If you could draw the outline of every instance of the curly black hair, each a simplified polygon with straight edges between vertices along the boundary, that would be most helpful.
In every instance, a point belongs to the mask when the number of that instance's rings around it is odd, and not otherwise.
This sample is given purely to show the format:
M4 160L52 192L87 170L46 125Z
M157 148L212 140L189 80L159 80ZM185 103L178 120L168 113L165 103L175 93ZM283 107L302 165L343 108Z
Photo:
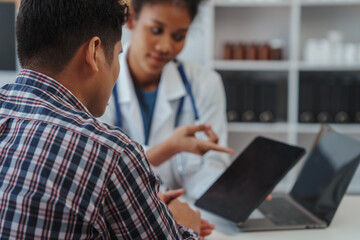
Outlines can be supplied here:
M178 5L183 6L187 8L189 12L189 14L192 20L193 20L196 15L198 11L199 4L203 1L201 0L132 0L132 4L135 14L139 14L143 6L147 4L166 3Z

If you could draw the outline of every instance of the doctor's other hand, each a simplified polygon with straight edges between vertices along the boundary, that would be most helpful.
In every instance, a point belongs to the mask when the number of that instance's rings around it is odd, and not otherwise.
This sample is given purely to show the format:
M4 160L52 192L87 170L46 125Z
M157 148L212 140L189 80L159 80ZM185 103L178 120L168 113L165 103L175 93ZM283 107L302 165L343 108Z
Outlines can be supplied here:
M218 137L209 124L201 124L199 125L186 125L177 127L173 133L168 140L172 143L173 148L175 149L176 153L183 152L187 152L194 153L199 155L203 155L207 152L211 150L223 152L233 154L234 150L230 148L218 145ZM208 139L204 140L198 138L194 135L198 132L204 132Z

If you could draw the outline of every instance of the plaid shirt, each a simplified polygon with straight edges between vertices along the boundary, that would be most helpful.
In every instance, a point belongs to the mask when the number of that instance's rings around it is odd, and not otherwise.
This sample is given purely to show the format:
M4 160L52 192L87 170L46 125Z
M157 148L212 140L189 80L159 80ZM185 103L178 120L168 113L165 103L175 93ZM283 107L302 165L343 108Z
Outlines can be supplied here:
M0 91L0 239L182 239L197 239L196 233L176 223L166 207L158 198L157 194L159 183L152 171L141 147L130 139L117 128L106 125L97 121L74 95L58 82L42 74L24 69L18 76L15 83L6 85Z

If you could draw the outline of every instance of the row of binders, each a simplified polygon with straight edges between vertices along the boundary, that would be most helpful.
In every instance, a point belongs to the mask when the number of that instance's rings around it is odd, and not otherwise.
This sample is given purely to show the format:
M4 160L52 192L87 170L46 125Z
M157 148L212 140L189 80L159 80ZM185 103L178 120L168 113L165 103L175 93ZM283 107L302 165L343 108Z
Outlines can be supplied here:
M270 122L279 121L282 115L287 115L279 113L279 93L281 90L279 86L279 81L273 81L259 77L254 76L241 79L227 78L223 77L227 100L227 117L229 122Z
M300 74L299 110L299 122L306 123L360 123L360 75L331 72L325 73L315 73L309 72Z
M298 121L302 123L360 123L360 72L301 72L299 82ZM287 84L286 77L281 75L269 77L271 74L258 75L220 72L223 79L226 93L227 103L227 117L229 122L264 122L287 121Z

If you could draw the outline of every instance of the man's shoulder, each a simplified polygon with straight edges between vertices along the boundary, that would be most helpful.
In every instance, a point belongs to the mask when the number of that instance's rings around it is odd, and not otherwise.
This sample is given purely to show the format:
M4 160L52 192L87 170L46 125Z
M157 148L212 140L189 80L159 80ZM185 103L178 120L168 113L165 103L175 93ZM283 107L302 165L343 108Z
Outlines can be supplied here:
M89 139L106 148L110 151L112 151L120 155L126 147L133 144L133 142L120 128L106 124L91 116L87 116L86 118L81 118L78 120L76 125L71 126L69 130L80 133L80 134Z

